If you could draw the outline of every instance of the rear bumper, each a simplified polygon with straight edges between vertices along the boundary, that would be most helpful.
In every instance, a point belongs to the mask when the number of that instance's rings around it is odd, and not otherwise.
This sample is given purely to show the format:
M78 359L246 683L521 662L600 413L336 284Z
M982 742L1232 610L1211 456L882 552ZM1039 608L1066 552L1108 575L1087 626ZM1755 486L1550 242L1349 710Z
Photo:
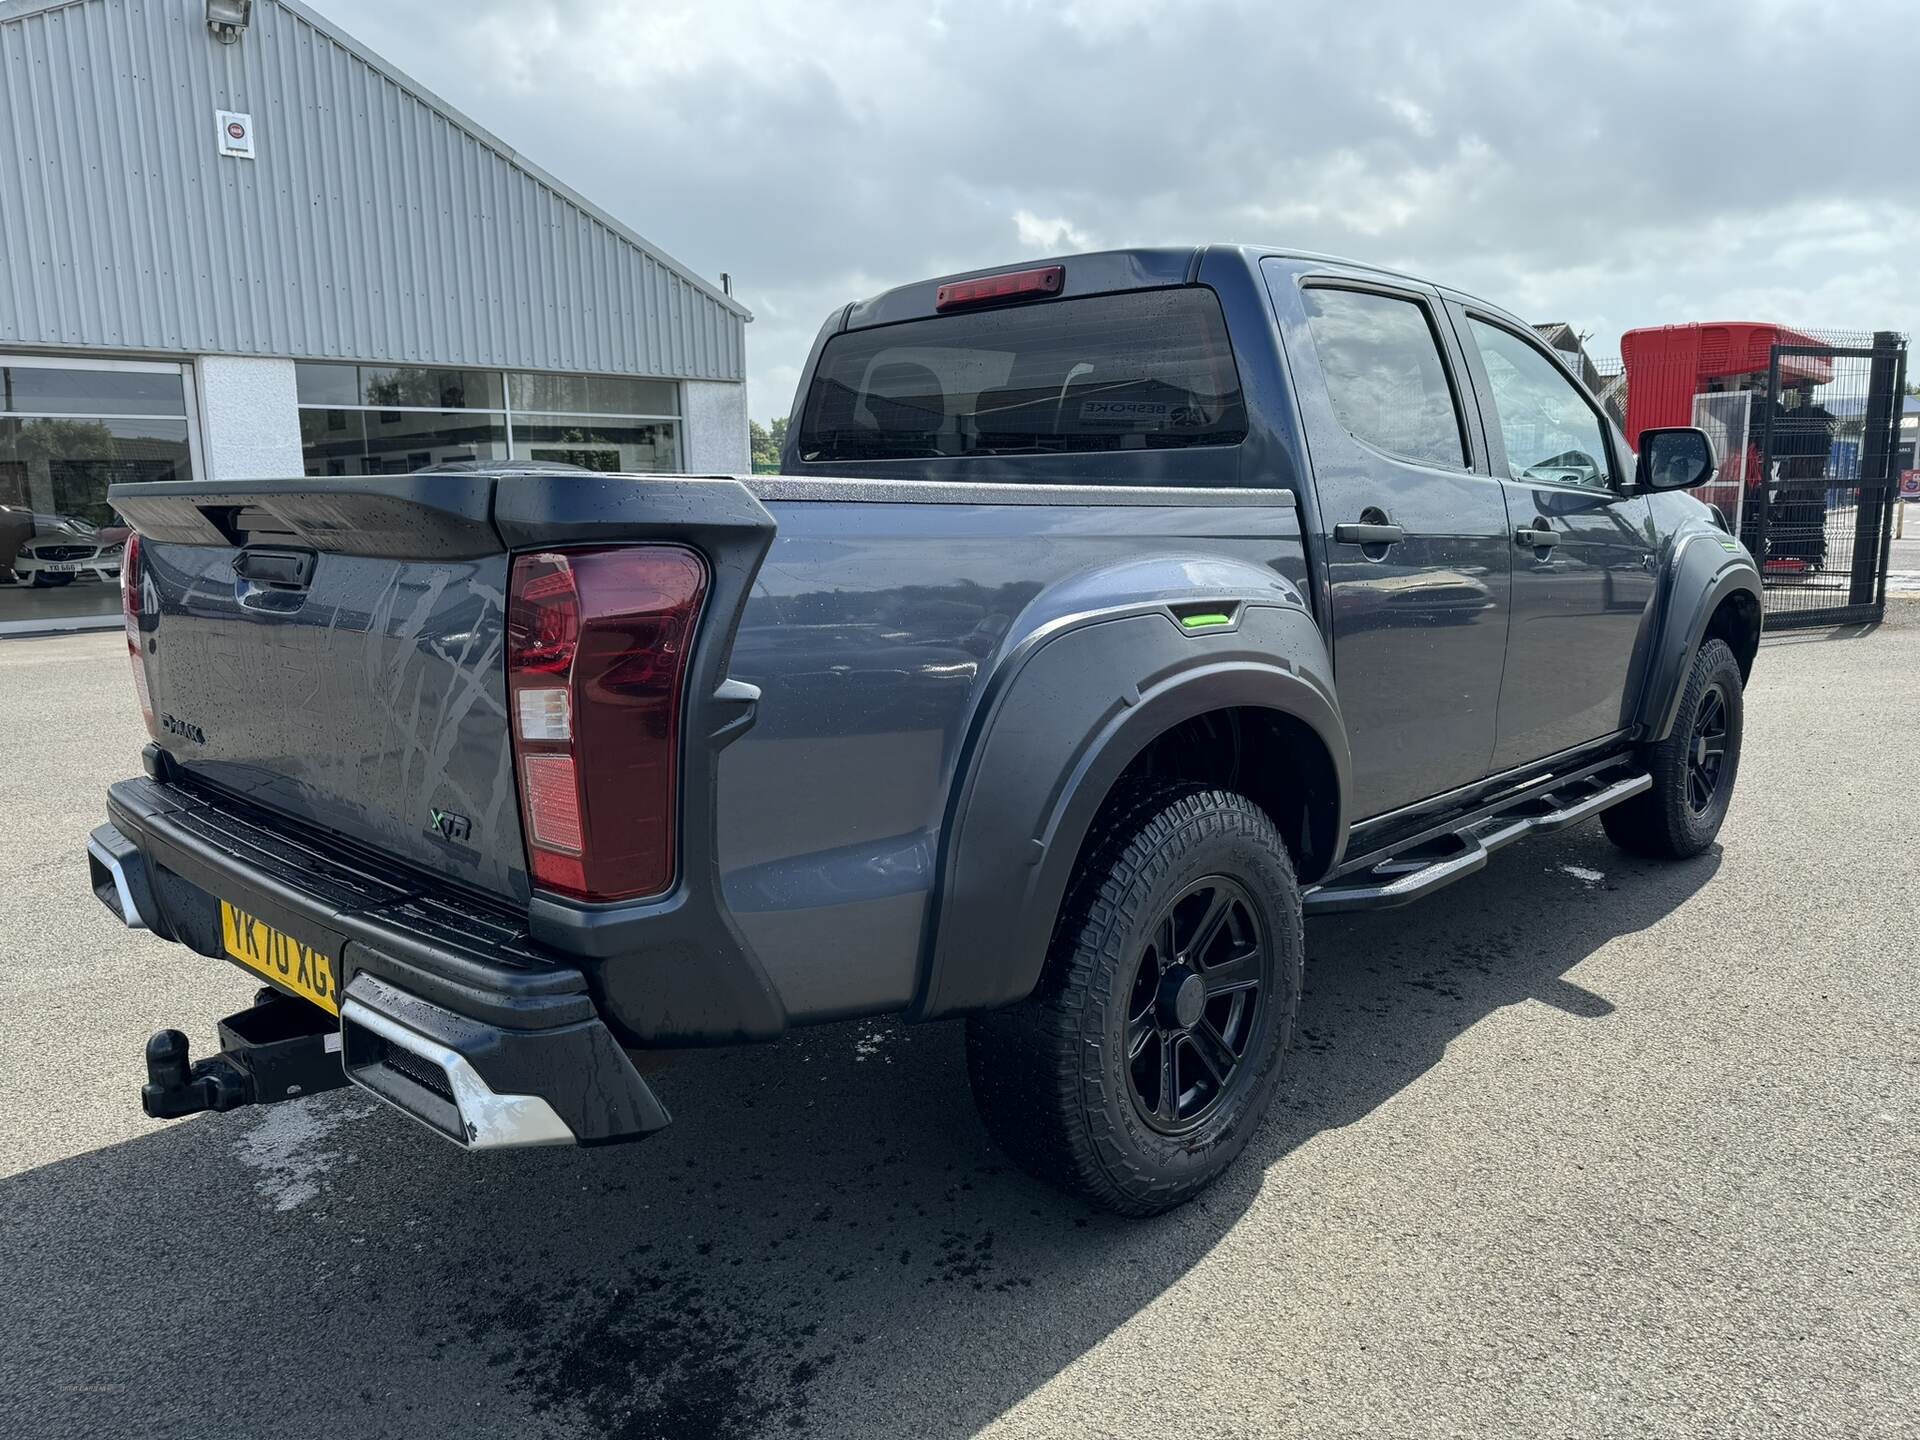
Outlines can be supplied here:
M506 918L445 895L431 895L264 830L183 787L134 778L111 787L107 823L94 831L87 848L95 895L123 922L247 970L224 953L219 904L223 899L332 959L342 1007L340 1049L348 1078L469 1149L557 1143L601 1144L637 1138L664 1127L670 1119L597 1012L583 973L530 949Z

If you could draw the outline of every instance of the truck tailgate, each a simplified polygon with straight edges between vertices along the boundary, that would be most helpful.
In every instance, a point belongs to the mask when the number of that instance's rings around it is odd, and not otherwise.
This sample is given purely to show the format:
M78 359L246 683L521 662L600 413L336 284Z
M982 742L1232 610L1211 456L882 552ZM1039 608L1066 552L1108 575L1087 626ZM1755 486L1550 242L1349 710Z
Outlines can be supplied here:
M142 652L159 742L188 773L279 814L419 868L520 903L529 895L506 712L504 649L509 559L490 522L491 477L439 476L285 484L278 493L218 494L211 487L131 486L115 499L141 534Z

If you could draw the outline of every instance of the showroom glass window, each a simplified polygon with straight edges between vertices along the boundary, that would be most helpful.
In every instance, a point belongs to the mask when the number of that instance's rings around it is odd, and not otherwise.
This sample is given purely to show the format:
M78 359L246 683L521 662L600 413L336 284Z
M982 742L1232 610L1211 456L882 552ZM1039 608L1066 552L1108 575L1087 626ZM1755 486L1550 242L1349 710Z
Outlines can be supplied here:
M123 482L193 479L189 372L177 364L0 355L0 632L119 614L118 577L126 532L107 500L108 486Z
M105 492L115 482L191 479L185 383L179 367L127 368L58 368L10 363L0 356L0 506L48 517L63 517L96 527L113 523Z
M304 462L307 475L342 476L409 473L436 464L470 460L549 459L603 471L667 471L679 468L678 386L673 383L616 377L303 362L296 367Z

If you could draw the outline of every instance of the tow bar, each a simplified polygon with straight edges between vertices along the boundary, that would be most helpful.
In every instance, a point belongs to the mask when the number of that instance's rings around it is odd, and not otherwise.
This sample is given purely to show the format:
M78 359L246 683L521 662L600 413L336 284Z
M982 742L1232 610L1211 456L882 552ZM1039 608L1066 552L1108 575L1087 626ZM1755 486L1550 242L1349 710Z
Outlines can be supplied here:
M177 1029L158 1030L146 1046L148 1081L140 1093L144 1112L154 1119L176 1118L204 1111L227 1111L249 1105L273 1103L344 1086L349 1081L341 1060L341 1035L338 1020L316 1006L265 987L257 993L253 1007L219 1021L217 1034L223 1048L218 1054L190 1063L188 1038Z

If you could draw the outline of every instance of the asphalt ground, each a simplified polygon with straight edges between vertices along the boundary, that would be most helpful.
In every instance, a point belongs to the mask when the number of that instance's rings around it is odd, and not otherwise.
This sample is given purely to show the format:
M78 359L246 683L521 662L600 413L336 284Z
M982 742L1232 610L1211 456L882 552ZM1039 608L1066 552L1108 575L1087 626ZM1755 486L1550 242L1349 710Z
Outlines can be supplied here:
M639 1147L469 1157L353 1090L265 1109L156 1125L138 1113L142 1045L150 1030L175 1024L210 1048L214 1019L249 1002L246 975L119 927L88 893L82 847L109 781L136 769L140 729L118 635L0 642L0 937L0 1430L11 1436L491 1436L1450 1435L1875 1436L1913 1433L1920 1408L1920 1036L1914 989L1920 873L1912 749L1920 716L1920 610L1908 604L1881 627L1770 638L1748 694L1746 757L1722 847L1679 866L1646 864L1611 850L1596 824L1501 851L1485 872L1408 911L1314 923L1299 1042L1276 1110L1239 1165L1200 1202L1151 1223L1099 1215L1021 1176L990 1147L969 1103L958 1025L837 1024L768 1047L676 1055L655 1080L677 1123Z

